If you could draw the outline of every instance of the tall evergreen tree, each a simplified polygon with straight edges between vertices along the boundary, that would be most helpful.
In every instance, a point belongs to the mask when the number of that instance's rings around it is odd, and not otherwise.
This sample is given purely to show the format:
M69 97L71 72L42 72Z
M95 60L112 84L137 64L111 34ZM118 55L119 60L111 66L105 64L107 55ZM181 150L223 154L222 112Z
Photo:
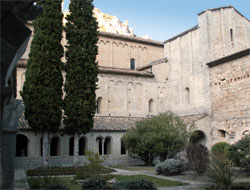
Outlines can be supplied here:
M38 132L42 132L43 136L43 161L44 167L48 165L47 159L49 142L48 141L48 133L57 131L60 127L62 116L62 94L63 96L62 87L63 83L62 70L63 65L61 59L64 53L61 43L62 33L62 23L61 0L41 0L36 2L43 7L43 14L36 19L33 23L34 29L34 36L31 45L25 78L24 86L21 95L23 99L25 107L25 117L28 121L33 131Z
M98 25L95 17L93 17L93 0L71 0L69 7L70 14L66 17L67 21L65 30L66 32L66 38L68 42L66 54L66 59L67 61L65 67L66 75L66 79L64 88L65 92L64 105L64 119L65 131L68 133L74 134L74 165L77 166L79 154L79 134L81 133L86 134L93 127L94 121L94 116L96 108L96 96L95 92L97 88L97 78L98 70L96 58L98 51L97 43L98 41L98 30L97 32Z

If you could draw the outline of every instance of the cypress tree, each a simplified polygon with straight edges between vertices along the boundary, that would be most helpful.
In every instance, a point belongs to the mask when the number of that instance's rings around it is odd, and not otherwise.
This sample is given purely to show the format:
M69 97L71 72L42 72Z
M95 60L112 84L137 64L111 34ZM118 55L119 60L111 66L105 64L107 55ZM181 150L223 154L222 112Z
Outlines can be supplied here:
M43 136L43 163L46 167L48 163L47 161L48 147L49 146L48 139L48 132L56 132L60 127L62 116L62 94L63 96L62 87L63 83L62 70L63 65L61 59L64 53L61 43L62 33L62 25L61 0L41 0L36 3L43 7L43 14L36 19L33 23L34 29L34 34L30 50L25 77L25 81L23 89L21 93L25 107L25 118L27 119L32 130L36 132L42 132Z
M64 105L64 120L65 130L67 133L74 134L74 165L77 166L79 152L78 147L79 139L78 135L81 133L85 134L93 128L94 120L94 116L96 108L96 96L95 92L97 88L97 80L98 70L96 58L98 51L97 43L98 41L98 33L97 29L98 27L96 19L93 15L93 0L71 0L69 7L70 14L66 17L67 21L65 30L66 32L66 38L68 42L67 46L65 71L66 73L66 79L64 88L65 92Z

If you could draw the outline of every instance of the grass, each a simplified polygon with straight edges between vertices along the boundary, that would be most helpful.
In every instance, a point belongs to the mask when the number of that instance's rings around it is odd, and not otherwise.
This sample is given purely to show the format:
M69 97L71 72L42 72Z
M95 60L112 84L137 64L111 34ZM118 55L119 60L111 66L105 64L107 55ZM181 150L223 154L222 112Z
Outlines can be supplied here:
M119 166L114 166L111 168L124 169L122 170L135 171L143 171L154 172L155 170L153 166L125 166L117 165Z
M150 181L154 183L156 187L167 186L177 186L188 185L188 183L184 183L179 181L173 181L150 176L144 175L135 175L129 176L115 175L111 175L111 178L115 178L118 181L126 180L127 181L142 179L144 179ZM60 183L68 188L68 190L72 190L81 189L81 185L71 182L71 178L69 177L56 177L56 178ZM41 178L28 178L28 183L30 184L34 183L36 184L40 182L38 181L42 179Z
M76 183L71 182L71 178L67 177L56 177L56 180L61 184L66 187L67 187L68 190L79 190L81 189L81 185ZM41 180L43 178L28 178L27 180L31 188L29 189L33 190L32 188L32 184L38 184Z
M135 175L127 176L117 175L113 175L116 179L117 181L124 180L131 180L144 179L150 181L154 183L156 187L167 186L176 186L189 185L188 183L184 183L179 181L174 181L160 178L144 175Z

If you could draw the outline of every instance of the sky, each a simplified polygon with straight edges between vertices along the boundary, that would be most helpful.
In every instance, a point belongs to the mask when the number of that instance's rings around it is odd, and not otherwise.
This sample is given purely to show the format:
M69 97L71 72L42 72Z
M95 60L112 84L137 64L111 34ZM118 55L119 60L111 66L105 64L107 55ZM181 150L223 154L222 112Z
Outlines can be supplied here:
M250 0L94 0L94 6L99 9L103 12L110 15L117 16L121 21L128 20L129 27L133 29L135 35L139 36L148 35L154 40L160 41L164 41L198 24L198 13L208 9L224 6L232 6L247 18L250 20ZM64 0L64 6L63 10L66 10L68 6L70 0Z

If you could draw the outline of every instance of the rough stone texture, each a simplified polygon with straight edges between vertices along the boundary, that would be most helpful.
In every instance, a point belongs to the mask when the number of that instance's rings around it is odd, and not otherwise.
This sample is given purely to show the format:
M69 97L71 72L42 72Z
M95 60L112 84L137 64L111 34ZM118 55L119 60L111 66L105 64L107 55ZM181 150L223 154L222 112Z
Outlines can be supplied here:
M210 68L210 76L211 96L212 104L211 102L212 115L212 119L211 123L213 142L227 141L233 143L237 141L247 134L250 134L250 52L249 55L215 66ZM219 130L222 130L226 132L225 137L224 137Z

